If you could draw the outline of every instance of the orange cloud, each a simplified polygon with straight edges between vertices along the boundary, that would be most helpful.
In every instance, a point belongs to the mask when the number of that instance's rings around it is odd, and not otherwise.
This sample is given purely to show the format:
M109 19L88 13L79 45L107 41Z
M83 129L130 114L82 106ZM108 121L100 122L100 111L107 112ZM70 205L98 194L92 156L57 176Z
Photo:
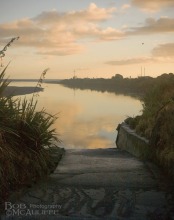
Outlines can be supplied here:
M60 23L64 22L63 23L85 21L89 22L90 21L103 21L109 19L116 10L117 9L113 7L111 8L101 8L97 7L97 5L93 3L92 2L86 10L74 11L69 12L65 13L60 13L55 10L43 12L39 15L33 19L40 23L45 24L51 23L51 24L59 22Z
M146 19L144 26L139 27L135 27L131 28L131 31L129 31L128 30L127 35L133 35L142 34L140 35L152 34L165 33L169 33L174 32L174 18L168 18L164 17L157 20L150 18Z
M2 41L8 37L10 38L15 35L20 36L20 46L28 47L32 47L36 49L39 54L60 55L58 56L76 54L81 52L86 48L80 41L84 39L98 40L102 41L115 40L119 39L123 37L123 33L117 29L111 28L105 28L105 29L100 26L100 22L102 22L110 18L116 10L116 8L100 8L93 3L92 2L86 10L66 12L68 13L60 13L54 10L52 11L43 12L39 15L31 19L27 18L19 20L10 23L0 24L0 40Z
M168 7L174 7L174 1L172 0L132 0L132 4L135 6L142 8L143 10L150 11L157 11L161 9L161 8Z
M156 60L155 58L149 57L139 57L135 58L132 58L119 60L115 60L106 62L106 64L115 65L126 65L137 64L141 63L145 64L143 63L155 62Z
M152 54L155 56L160 57L169 57L173 58L174 56L174 43L167 43L165 44L161 44L156 47L152 50Z
M161 44L152 49L151 53L152 55L148 57L135 57L127 59L118 60L114 60L106 62L106 64L113 65L126 65L137 64L141 64L159 62L173 62L174 52L174 43L168 43L164 44Z

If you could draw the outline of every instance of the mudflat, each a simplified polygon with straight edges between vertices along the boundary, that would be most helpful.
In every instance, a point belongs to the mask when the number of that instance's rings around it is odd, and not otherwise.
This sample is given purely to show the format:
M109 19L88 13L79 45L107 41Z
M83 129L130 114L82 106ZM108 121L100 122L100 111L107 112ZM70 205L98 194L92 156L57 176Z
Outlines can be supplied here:
M33 87L24 87L12 86L8 86L3 93L3 96L16 96L29 94L37 92L40 92L44 90L43 88Z

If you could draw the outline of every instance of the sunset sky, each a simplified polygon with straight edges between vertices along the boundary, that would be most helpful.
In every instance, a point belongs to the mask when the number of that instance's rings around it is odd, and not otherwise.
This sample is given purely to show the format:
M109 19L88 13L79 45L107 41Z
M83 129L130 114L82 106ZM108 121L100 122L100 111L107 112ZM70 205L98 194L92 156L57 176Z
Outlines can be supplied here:
M174 72L174 0L94 0L92 1L86 0L0 0L0 51L12 37L20 36L20 40L16 41L7 49L6 54L2 61L4 66L10 61L12 61L8 69L7 74L10 78L39 78L42 71L46 68L50 68L46 78L60 79L73 77L74 71L77 77L100 77L109 78L118 73L126 77L137 77L143 74L155 77L164 73Z

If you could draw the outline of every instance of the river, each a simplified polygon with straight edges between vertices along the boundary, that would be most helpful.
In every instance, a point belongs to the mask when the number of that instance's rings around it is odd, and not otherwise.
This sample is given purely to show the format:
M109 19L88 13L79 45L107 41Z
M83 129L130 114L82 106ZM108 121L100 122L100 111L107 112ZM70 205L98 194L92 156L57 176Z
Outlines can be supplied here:
M142 107L141 102L137 99L130 96L121 95L117 95L113 93L93 91L87 90L74 90L63 86L58 84L47 84L43 84L44 92L40 92L37 98L38 102L38 109L42 109L44 107L48 113L54 114L58 114L58 118L54 125L57 131L58 135L62 142L59 146L66 148L64 149L73 148L79 149L82 148L111 148L115 147L115 141L117 133L116 130L117 125L129 116L133 117L141 114ZM34 82L14 82L9 85L20 86L34 86L37 84ZM29 99L30 99L32 95L24 95Z

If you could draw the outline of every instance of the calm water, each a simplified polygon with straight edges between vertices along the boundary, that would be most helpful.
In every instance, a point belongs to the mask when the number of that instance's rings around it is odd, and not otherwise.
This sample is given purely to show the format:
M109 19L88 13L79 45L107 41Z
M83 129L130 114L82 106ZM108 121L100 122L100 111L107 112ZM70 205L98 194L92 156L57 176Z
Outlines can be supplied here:
M129 96L120 95L116 95L112 93L104 93L95 91L85 90L75 90L56 84L44 84L44 92L39 93L38 102L38 108L40 109L44 107L48 112L54 114L58 113L59 117L55 124L55 126L60 137L63 142L61 146L65 148L110 148L115 147L115 141L117 133L116 130L117 125L123 121L127 116L135 116L141 113L142 106L140 101L136 99ZM15 82L10 85L21 86L35 86L37 83L29 82ZM31 95L26 95L27 99L31 97Z

